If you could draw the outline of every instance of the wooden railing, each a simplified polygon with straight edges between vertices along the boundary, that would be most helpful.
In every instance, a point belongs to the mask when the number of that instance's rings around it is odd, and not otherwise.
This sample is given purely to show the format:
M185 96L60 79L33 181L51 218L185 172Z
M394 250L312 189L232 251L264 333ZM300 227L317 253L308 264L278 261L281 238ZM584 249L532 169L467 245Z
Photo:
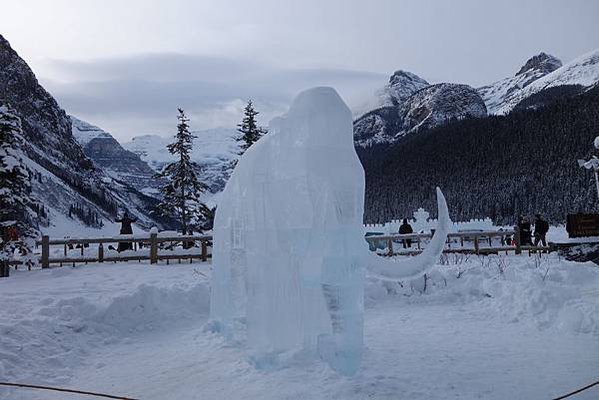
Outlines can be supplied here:
M512 230L494 231L473 231L452 233L448 233L444 253L489 254L496 254L500 252L508 252L512 251L516 254L520 254L524 251L532 252L549 251L553 251L553 247L541 247L537 246L521 245L520 235L517 228ZM423 249L423 241L431 239L432 233L416 233L412 234L374 235L366 237L367 242L373 247L380 249L384 242L385 254L389 256L400 254L409 255L419 254ZM409 248L404 251L395 252L394 248L394 244L402 245L402 241L410 240L415 249ZM493 243L493 238L499 238L500 245L498 246ZM510 238L510 243L506 244L505 239ZM465 244L472 244L472 247L465 246Z
M72 263L134 261L149 260L151 264L155 264L160 260L168 261L174 259L182 260L183 259L207 261L212 255L207 251L213 241L211 235L161 236L153 232L150 236L128 235L121 235L113 237L81 238L49 239L49 236L43 236L37 243L41 248L40 266L47 269L51 264L65 264ZM122 254L106 254L105 244L131 243L132 251L126 251ZM64 246L63 257L53 257L50 250L51 246ZM171 247L175 247L177 243L181 243L181 247L175 251L159 252L161 245L167 242ZM85 255L85 250L91 244L97 244L97 252L93 255ZM69 255L69 251L77 248L82 252L77 256ZM201 243L199 248L193 245L197 242ZM149 251L142 251L142 247L147 247Z
M207 235L163 236L153 233L147 236L133 235L121 235L113 237L77 238L52 239L44 235L36 244L41 247L41 255L39 261L42 268L49 268L51 264L70 264L96 262L138 261L149 260L151 264L155 264L160 260L180 260L190 260L197 259L205 262L212 256L208 250L212 245L213 236ZM557 250L551 245L547 247L529 246L521 246L519 233L517 228L513 230L495 231L476 231L449 233L443 253L461 253L482 255L513 251L517 255L524 251L533 252L550 251ZM424 242L432 238L432 233L416 233L412 234L374 235L366 237L366 241L375 249L385 249L385 255L415 255L423 251ZM117 244L123 242L132 244L132 250L119 253L115 251L107 252L105 245L112 243ZM411 240L414 247L395 252L394 245L401 246L403 240ZM51 250L51 246L63 246L63 255L58 258ZM168 243L171 249L180 246L175 250L159 251ZM494 242L493 238L500 238L498 247ZM72 255L73 251L80 250L80 255ZM89 249L92 244L97 245L97 249ZM9 264L16 266L21 262L16 261ZM510 238L510 243L506 245L505 238ZM94 254L86 254L93 250ZM194 246L199 241L199 247ZM148 251L141 249L146 247Z

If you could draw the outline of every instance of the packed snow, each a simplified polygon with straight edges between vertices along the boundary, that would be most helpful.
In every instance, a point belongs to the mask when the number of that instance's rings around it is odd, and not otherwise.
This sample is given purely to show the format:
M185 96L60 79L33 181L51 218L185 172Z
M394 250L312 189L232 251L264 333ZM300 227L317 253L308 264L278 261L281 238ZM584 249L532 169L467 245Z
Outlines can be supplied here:
M555 254L539 256L448 257L427 275L426 290L423 279L390 283L368 278L365 293L364 331L366 347L360 370L352 379L335 374L325 363L300 352L273 354L268 363L259 363L239 344L229 343L204 328L208 319L211 266L207 263L190 265L104 264L15 272L0 283L0 380L68 387L147 399L225 398L230 399L449 399L551 399L596 380L599 363L599 270L595 264L567 262ZM0 400L67 399L66 395L19 389L0 388ZM599 398L598 387L574 397L578 400Z

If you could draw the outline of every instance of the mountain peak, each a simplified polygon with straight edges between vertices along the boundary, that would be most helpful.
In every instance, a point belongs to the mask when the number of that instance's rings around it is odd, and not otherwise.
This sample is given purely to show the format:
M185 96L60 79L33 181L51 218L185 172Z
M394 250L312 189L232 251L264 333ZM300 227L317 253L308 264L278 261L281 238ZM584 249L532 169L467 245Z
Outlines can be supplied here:
M393 86L406 81L414 81L423 82L428 85L428 82L421 78L417 75L408 71L402 70L397 70L390 76L389 81L389 85Z
M530 58L526 62L516 74L516 76L524 74L531 70L535 70L540 72L544 75L550 73L554 71L562 66L562 62L556 57L546 53L542 52Z
M404 70L397 70L390 76L388 84L384 87L382 95L383 99L383 105L398 105L402 103L415 92L425 87L430 86L428 82L415 74Z

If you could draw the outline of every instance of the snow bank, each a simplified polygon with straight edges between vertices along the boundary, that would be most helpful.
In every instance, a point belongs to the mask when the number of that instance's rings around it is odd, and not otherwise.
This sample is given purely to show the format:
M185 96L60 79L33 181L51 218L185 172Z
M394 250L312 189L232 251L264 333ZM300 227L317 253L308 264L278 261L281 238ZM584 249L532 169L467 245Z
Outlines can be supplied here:
M153 266L138 263L93 265L14 272L0 284L0 380L53 384L160 399L211 398L267 398L270 393L272 398L365 398L397 397L400 392L411 398L551 398L591 379L599 336L599 268L593 264L563 261L554 254L540 258L524 256L499 256L483 257L450 255L427 276L426 289L423 278L397 283L369 279L366 289L366 334L369 345L361 375L351 381L330 374L325 366L296 359L277 371L261 372L252 367L242 351L201 330L208 315L210 267L209 263ZM0 399L39 398L46 397L17 397L25 392L0 389ZM513 381L526 378L525 386L512 389ZM485 392L491 385L496 392ZM422 393L409 392L424 388Z
M0 319L0 380L30 382L60 381L66 379L75 367L81 363L90 352L104 345L136 340L143 333L201 319L208 314L209 291L202 274L194 272L206 266L151 267L147 265L133 266L115 265L95 265L76 268L65 267L48 271L37 271L18 273L0 282L0 297L5 307L14 311Z
M410 303L437 303L480 302L480 307L490 313L501 315L507 322L532 324L537 328L599 336L599 268L591 263L577 263L560 260L556 254L539 256L498 256L480 257L453 255L445 258L446 265L439 265L427 276L425 288L425 279L421 278L411 281L391 283L370 279L366 291L366 304L372 305L381 300L391 297L399 297Z

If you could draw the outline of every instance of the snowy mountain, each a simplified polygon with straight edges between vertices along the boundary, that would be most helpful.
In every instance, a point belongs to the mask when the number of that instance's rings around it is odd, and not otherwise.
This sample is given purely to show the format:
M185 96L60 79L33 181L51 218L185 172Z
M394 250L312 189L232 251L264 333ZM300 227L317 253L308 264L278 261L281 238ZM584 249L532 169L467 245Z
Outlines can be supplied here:
M567 96L584 92L596 86L599 82L599 48L577 58L532 83L523 90L513 99L505 104L505 109L510 110L515 108L530 107L534 107L538 105L537 103L544 104L543 94L550 96L551 92L555 91L559 92L561 87ZM564 91L563 88L570 88L570 91Z
M135 153L126 150L107 132L100 128L78 119L76 117L70 116L72 124L72 131L73 135L83 149L85 154L99 167L106 173L113 178L129 184L138 190L148 194L154 193L159 184L158 180L154 178L155 171Z
M430 85L427 81L410 72L399 70L392 74L388 83L379 93L380 102L380 106L397 106L401 104L416 92Z
M522 90L537 80L554 71L562 66L561 61L553 56L542 52L530 58L514 76L505 78L489 85L478 88L479 93L483 99L487 107L489 114L504 114L510 110L507 106L518 98Z
M452 119L461 119L467 117L483 117L487 115L502 115L518 109L543 106L563 97L570 97L583 92L599 84L599 48L563 65L559 58L543 52L528 59L515 75L479 88L475 90L466 85L443 83L430 86L427 81L410 72L398 70L391 76L387 85L379 91L379 107L367 112L354 121L355 142L358 147L368 147L380 144L392 144L408 133L441 125Z
M235 129L220 128L192 131L195 137L191 159L198 163L202 169L201 180L209 186L211 193L218 193L222 190L232 170L232 161L237 159L239 149L235 138L237 134ZM166 146L173 141L173 138L156 135L135 136L130 142L122 144L125 149L137 155L145 162L156 171L160 171L165 164L174 160L174 156L166 150Z
M402 102L396 105L383 107L373 110L354 121L354 140L356 145L360 147L369 147L376 144L391 144L406 135L422 129L432 128L444 124L451 120L469 117L479 118L487 116L485 104L475 89L467 85L446 83L428 86L413 93Z
M84 150L86 145L91 141L95 139L109 139L113 137L110 134L102 129L87 122L81 120L71 115L69 115L72 125L72 133L74 137Z
M564 65L555 57L542 53L530 59L514 77L510 77L478 89L488 108L490 114L506 114L517 108L536 107L546 104L548 100L564 96L570 96L581 93L596 85L599 81L599 49L596 49Z
M26 142L26 152L30 158L54 173L66 179L84 178L91 177L94 172L93 164L84 154L81 148L72 136L70 120L54 99L38 82L35 76L23 59L11 48L9 43L0 34L0 92L4 101L10 104L17 112L21 118Z
M62 215L67 215L70 205L77 204L109 220L125 207L138 216L142 225L150 226L157 222L149 215L156 200L144 195L124 182L117 182L95 165L85 154L82 148L73 135L71 120L57 102L38 82L34 74L24 60L11 48L9 43L0 34L0 92L5 103L10 104L22 121L23 135L25 139L24 151L28 159L25 161L33 176L32 184L33 192L42 203L49 206L49 224L51 225Z

